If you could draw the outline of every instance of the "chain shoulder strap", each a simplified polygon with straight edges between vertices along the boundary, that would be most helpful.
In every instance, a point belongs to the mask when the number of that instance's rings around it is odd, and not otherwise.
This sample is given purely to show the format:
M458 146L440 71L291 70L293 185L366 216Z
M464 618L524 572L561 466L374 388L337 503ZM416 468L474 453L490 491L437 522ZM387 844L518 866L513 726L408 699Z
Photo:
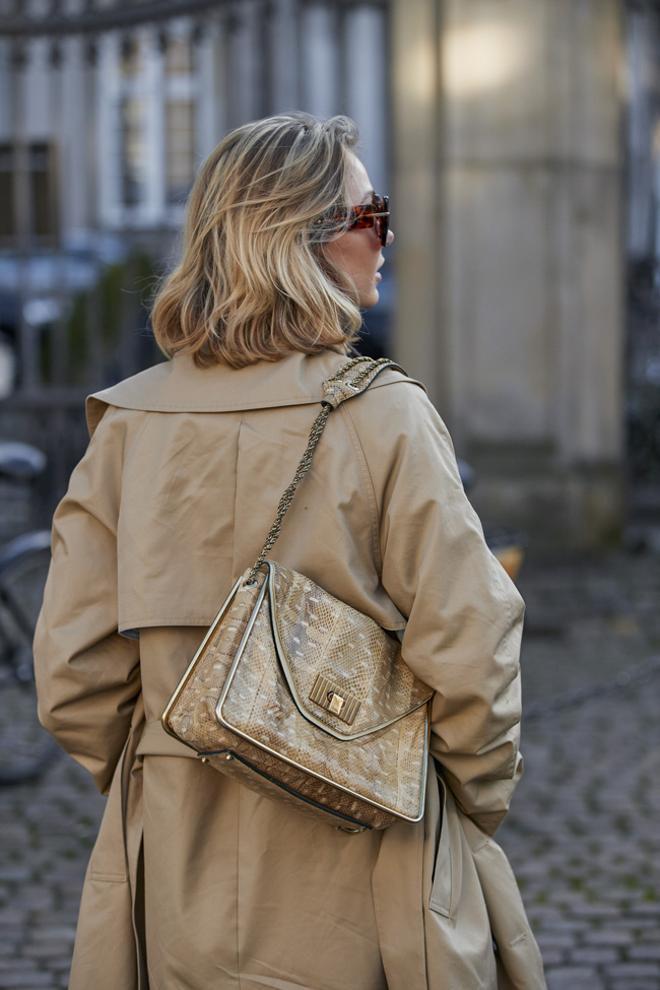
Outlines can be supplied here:
M374 359L361 356L352 359L340 368L338 372L323 383L322 390L321 409L313 422L305 449L292 480L280 498L274 520L261 551L247 577L246 584L253 584L260 569L279 536L284 518L292 502L299 485L310 469L314 453L325 428L330 413L343 402L358 395L367 390L377 375L387 368L393 368L406 373L399 365L387 358Z

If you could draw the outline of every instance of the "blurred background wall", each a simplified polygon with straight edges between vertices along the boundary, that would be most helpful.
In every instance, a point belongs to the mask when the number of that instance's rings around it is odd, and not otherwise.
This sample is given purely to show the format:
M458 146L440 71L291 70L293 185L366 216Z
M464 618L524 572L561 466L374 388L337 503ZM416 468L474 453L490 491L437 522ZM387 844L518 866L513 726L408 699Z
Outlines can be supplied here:
M150 337L147 306L156 278L175 258L185 199L198 163L229 128L257 116L298 108L321 115L348 112L361 126L362 154L377 190L391 193L396 240L378 308L366 315L365 350L392 354L424 381L451 429L458 452L478 470L474 502L487 523L521 527L537 548L599 547L660 518L660 215L660 3L622 0L239 0L177 0L0 2L0 439L36 440L50 455L47 499L52 507L86 441L80 406L84 395L162 358Z

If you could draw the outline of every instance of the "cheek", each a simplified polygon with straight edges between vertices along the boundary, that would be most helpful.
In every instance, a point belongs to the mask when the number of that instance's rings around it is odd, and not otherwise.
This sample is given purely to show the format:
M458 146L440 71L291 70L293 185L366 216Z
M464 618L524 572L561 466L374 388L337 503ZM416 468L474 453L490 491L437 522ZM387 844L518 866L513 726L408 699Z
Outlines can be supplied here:
M372 248L374 247L370 244L368 249L366 249L362 252L360 262L360 270L363 275L370 280L374 277L377 268L379 256L379 250Z
M361 237L356 237L350 247L350 253L347 257L348 264L347 268L357 276L369 274L372 272L377 263L378 251L374 246L374 238L370 235L371 231L360 231Z
M329 258L339 269L354 278L358 279L371 276L376 267L379 254L379 245L371 230L361 230L348 233L327 245L326 251Z

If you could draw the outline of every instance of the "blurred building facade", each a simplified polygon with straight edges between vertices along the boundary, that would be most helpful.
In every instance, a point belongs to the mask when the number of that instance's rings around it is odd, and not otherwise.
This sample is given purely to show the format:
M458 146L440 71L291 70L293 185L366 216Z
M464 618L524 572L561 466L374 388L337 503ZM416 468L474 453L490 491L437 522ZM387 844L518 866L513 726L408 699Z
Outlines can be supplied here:
M301 108L323 117L346 112L360 123L362 157L367 162L375 189L386 190L388 145L388 10L386 0L345 2L286 0L135 0L130 4L109 0L0 0L0 352L4 335L15 352L17 373L0 371L0 387L18 385L2 405L3 433L47 445L54 496L60 493L85 441L81 412L83 395L102 384L131 374L161 357L149 338L145 305L159 268L168 266L176 253L187 193L198 165L226 131L243 122L273 113ZM155 260L155 271L126 261L127 245L138 246ZM98 259L115 268L101 278Z
M298 107L323 116L346 111L361 126L362 152L376 189L393 193L397 292L389 349L411 372L423 379L451 430L459 453L473 463L480 479L473 498L484 519L525 528L535 543L590 547L617 537L630 505L630 406L648 385L648 368L660 361L657 334L657 264L660 236L660 136L659 5L649 0L371 0L138 0L130 5L104 0L17 3L0 0L0 243L25 252L112 232L171 254L190 182L201 159L228 129L248 119ZM630 286L633 269L647 280L641 316L631 317ZM126 363L113 367L113 374L130 373L137 354L128 347ZM654 458L654 440L641 458Z
M17 138L27 146L24 166L36 186L24 209L33 215L23 219L8 197L9 182L4 178L1 239L16 238L23 230L41 241L100 228L147 231L180 226L184 202L197 166L227 130L245 121L280 111L303 109L324 117L344 111L360 122L362 151L377 189L385 183L387 148L387 2L326 3L289 0L242 0L231 2L191 2L79 3L50 5L50 17L43 16L43 3L27 0L13 19L18 35L0 46L0 136L2 177L11 172L11 147ZM189 8L190 16L172 13ZM13 20L6 14L5 32Z

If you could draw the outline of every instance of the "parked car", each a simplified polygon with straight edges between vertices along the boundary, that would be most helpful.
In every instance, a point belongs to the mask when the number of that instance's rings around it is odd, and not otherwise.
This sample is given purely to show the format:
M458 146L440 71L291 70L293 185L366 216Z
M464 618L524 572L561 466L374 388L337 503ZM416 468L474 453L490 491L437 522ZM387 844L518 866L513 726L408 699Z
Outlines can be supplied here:
M114 234L99 233L92 235L78 235L69 239L57 250L38 249L25 254L7 250L0 251L0 399L10 394L22 377L19 335L21 325L31 328L37 342L45 341L52 328L72 316L77 299L97 286L109 266L123 263L129 257L129 245Z

